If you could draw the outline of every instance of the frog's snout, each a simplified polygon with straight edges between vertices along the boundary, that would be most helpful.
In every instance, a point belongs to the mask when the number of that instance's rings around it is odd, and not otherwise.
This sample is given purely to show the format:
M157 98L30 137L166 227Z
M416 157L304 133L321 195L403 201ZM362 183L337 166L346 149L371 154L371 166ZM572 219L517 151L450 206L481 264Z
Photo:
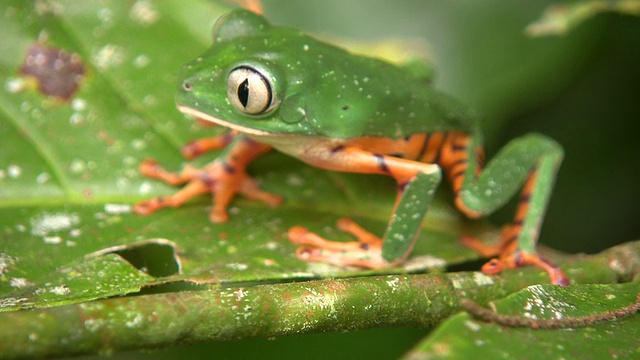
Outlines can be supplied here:
M188 81L184 81L182 85L183 90L188 91L194 90L193 89L193 85L192 83Z

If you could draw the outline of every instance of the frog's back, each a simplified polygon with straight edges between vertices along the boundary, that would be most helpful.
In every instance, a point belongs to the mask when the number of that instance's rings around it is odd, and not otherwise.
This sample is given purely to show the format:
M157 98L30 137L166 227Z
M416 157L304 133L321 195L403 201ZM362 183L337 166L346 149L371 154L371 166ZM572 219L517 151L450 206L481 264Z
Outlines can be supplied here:
M405 68L377 59L353 54L341 49L302 34L296 51L295 46L284 49L281 55L289 67L301 66L289 83L303 84L296 87L306 100L303 105L308 118L319 124L317 128L318 134L337 137L378 136L398 138L417 133L456 131L473 132L474 120L471 111L450 96L433 88L428 79L416 77L414 73ZM299 57L304 57L304 61L300 61Z

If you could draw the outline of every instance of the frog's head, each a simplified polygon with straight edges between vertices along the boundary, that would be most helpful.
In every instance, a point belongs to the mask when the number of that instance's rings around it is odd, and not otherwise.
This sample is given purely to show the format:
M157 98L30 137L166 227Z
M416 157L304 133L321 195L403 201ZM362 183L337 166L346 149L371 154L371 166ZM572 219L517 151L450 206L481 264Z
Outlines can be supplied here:
M181 88L177 96L177 107L184 113L253 135L263 135L301 133L308 133L303 122L304 114L295 107L283 106L283 101L290 97L303 82L295 75L284 76L283 64L291 59L283 59L284 53L291 54L290 48L307 36L294 29L272 26L261 16L245 10L236 10L219 19L214 26L213 37L213 46L204 54L183 68ZM289 105L294 105L294 95Z

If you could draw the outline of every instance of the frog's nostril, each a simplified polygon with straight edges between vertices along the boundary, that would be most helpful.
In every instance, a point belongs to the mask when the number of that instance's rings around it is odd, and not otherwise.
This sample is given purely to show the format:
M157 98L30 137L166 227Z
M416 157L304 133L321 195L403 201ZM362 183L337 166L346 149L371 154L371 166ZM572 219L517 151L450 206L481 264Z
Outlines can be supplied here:
M191 91L193 89L193 85L189 82L184 82L183 85L183 89L186 91Z

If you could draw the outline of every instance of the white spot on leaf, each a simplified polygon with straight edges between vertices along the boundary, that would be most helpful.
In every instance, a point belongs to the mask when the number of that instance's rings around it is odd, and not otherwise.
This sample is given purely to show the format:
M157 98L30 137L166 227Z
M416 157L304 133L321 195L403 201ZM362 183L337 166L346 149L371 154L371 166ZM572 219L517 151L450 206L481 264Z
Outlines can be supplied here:
M10 164L7 169L7 173L9 177L15 179L21 176L22 172L22 168L19 166L14 164Z
M118 204L108 203L104 205L104 210L107 214L116 215L127 213L130 213L132 209L130 205L128 204Z
M31 228L31 235L44 236L52 232L68 229L76 225L80 222L79 216L76 214L54 213L44 213L43 215L30 220Z
M160 17L158 12L150 1L144 0L139 0L134 3L131 9L129 15L131 19L143 25L149 25L155 23Z
M18 288L23 288L31 284L29 282L27 279L23 278L11 278L10 283L9 281L11 287Z
M97 67L101 69L107 69L116 67L120 65L124 62L124 49L118 45L108 44L103 47L93 56L93 60Z

